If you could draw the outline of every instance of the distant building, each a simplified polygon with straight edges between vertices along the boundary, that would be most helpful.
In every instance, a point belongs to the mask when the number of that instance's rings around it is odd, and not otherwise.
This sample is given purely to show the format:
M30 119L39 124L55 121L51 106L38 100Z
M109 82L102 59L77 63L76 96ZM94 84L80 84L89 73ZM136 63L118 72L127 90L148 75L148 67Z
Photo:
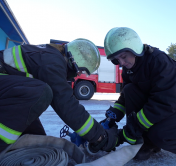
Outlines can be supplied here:
M0 0L0 50L4 50L6 48L12 47L16 45L23 44L29 44L29 42L21 28L13 13L8 4L6 0Z

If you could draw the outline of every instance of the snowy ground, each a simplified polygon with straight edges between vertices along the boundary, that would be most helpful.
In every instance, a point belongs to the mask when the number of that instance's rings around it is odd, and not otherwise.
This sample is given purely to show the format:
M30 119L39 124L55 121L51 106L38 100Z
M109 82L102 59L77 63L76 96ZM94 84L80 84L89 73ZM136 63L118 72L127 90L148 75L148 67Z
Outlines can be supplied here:
M119 94L98 93L96 93L92 98L91 100L84 100L80 101L80 104L84 105L84 106L89 113L98 121L102 120L105 116L104 114L105 112L109 107L111 104L113 107L113 103L118 99L119 95ZM176 166L176 154L171 153L164 150L162 150L162 151L158 153L153 155L149 160L145 161L136 161L132 160L128 162L125 166ZM40 118L43 125L47 134L51 136L60 137L60 130L65 124L57 115L51 107L47 107L49 108L42 114ZM96 156L91 156L83 149L86 155L86 162L90 162L103 156L107 154L108 153L103 152L99 152ZM118 124L119 128L122 128L123 125L125 125L125 118L123 118ZM120 148L127 145L127 143L126 143L117 148ZM64 137L68 140L70 140L69 137ZM70 131L72 131L71 128Z

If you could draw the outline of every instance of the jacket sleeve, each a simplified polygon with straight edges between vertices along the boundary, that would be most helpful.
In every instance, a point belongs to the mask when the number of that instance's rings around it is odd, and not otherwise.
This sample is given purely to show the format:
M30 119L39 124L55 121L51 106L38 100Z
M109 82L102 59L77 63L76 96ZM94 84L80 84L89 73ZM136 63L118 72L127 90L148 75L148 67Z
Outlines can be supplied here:
M122 92L121 92L118 100L114 103L114 107L112 107L117 109L117 111L116 116L121 118L122 119L126 113L125 104L125 99L123 91L123 89L125 86L126 85L131 82L127 79L129 78L126 78L124 72L125 72L124 69L122 73L123 83Z
M65 61L64 58L60 58L56 60L61 62L51 64L43 65L39 71L40 79L47 83L51 88L53 92L53 99L51 105L55 111L64 122L69 126L77 133L88 141L93 142L97 141L100 136L104 133L104 129L103 128L85 109L83 105L79 104L79 101L74 97L72 88L71 87L67 82L67 66Z
M141 125L146 129L148 129L156 123L157 123L170 116L174 113L176 112L176 75L175 62L165 54L161 53L152 59L152 60L150 65L148 66L150 70L150 75L151 75L150 79L151 83L151 87L149 95L148 101L141 110L137 113L137 117Z

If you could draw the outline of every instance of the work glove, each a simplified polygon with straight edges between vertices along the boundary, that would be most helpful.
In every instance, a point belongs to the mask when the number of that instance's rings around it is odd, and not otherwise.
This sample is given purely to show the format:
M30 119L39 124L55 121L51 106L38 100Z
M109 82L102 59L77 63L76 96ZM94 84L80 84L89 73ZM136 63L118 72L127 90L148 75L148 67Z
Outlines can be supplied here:
M103 127L104 129L108 129L114 127L112 126L116 125L115 120L114 119L110 119L110 120L109 122L107 117L106 119L105 117L105 119L99 122ZM106 122L108 121L108 123Z
M140 125L135 112L132 112L132 113L128 115L127 119L127 123L126 124L123 128L123 130L118 131L118 135L122 143L123 142L128 142L128 143L133 145L134 144L140 144L144 142L142 136L142 135L144 131L144 127L143 129L141 125L140 127Z
M115 113L116 117L115 115L115 121L118 122L124 117L125 113L125 112L122 111L122 108L123 106L117 103L115 103L116 107L117 107L117 104L119 108L113 108L115 107L110 106L110 107L106 112L105 114L107 118L108 116L108 112L110 111L114 113Z
M124 116L124 113L118 109L114 108L111 106L110 107L108 110L107 109L105 114L106 118L105 119L99 122L99 123L103 125L107 120L109 117L110 119L110 120L108 124L109 129L110 128L115 125L115 122L119 122ZM107 129L107 128L108 127L104 128Z
M101 140L99 141L94 142L96 143L89 143L89 150L93 153L95 153L99 151L100 150L109 152L113 150L115 150L116 145L118 141L118 137L117 133L118 131L117 127L118 129L117 125L114 125L114 126L107 130L106 129L104 133L101 137Z

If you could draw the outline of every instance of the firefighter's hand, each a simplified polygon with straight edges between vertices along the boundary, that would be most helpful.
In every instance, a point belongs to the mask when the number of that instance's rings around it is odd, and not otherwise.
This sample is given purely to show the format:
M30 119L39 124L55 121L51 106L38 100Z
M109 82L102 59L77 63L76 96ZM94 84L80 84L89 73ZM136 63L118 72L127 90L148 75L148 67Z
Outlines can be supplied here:
M108 113L111 112L115 114L116 115L114 119L115 119L116 122L118 122L123 118L125 114L121 111L119 109L113 108L111 105L110 108L107 110L106 111L105 115L108 119L109 115Z
M106 121L107 123L107 118L105 118L105 119L99 122L103 127L105 129L112 128L115 124L116 126L115 120L114 119L110 119L110 120L107 124Z
M109 152L113 150L115 150L116 145L118 140L118 136L117 134L118 130L116 125L113 126L113 127L107 130L105 130L104 134L101 136L99 140L94 143L89 143L89 150L94 153L98 152L100 150Z
M132 113L128 115L127 120L127 124L123 127L123 131L121 133L120 132L121 138L123 134L124 141L129 143L130 144L138 144L143 143L143 139L142 136L144 129L142 128L141 127L138 122L137 117L135 112L132 112Z

